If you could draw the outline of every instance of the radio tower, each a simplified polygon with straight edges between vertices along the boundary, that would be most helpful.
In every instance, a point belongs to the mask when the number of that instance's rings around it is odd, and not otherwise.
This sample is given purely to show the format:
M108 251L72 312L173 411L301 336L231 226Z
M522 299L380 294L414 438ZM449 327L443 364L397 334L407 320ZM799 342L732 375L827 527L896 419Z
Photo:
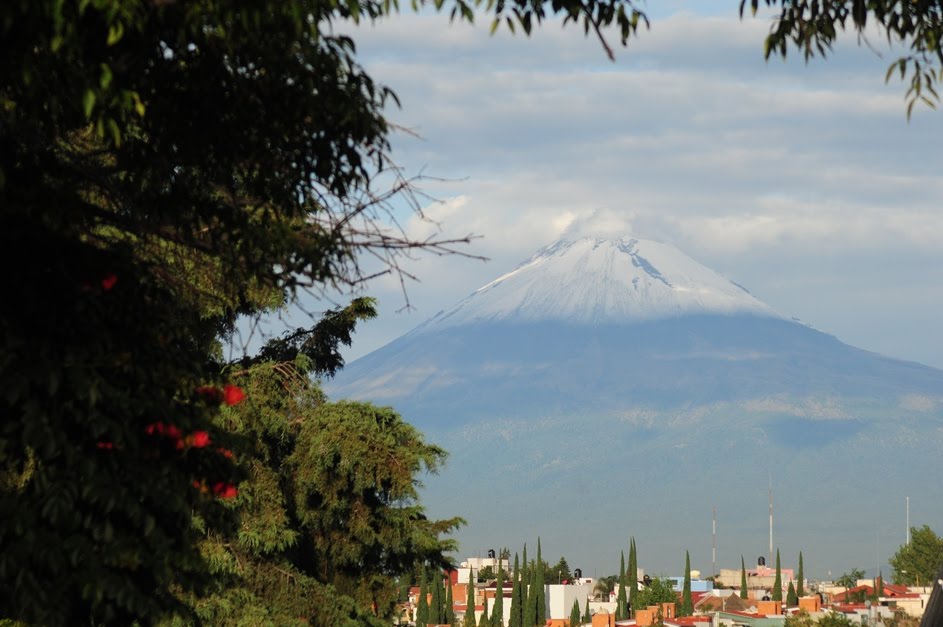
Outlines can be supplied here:
M769 551L768 564L771 564L773 559L773 507L772 486L771 473L770 471L769 480Z

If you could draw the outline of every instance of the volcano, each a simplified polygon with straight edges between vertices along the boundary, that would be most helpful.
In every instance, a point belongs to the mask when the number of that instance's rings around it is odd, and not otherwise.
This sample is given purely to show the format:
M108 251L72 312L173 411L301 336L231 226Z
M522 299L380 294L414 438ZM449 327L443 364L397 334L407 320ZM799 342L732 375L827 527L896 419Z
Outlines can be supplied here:
M435 512L464 515L472 524L458 535L465 551L532 540L527 534L507 538L508 529L530 530L586 550L590 564L610 563L603 537L621 547L627 535L647 533L662 553L682 539L694 557L704 544L710 509L716 506L739 513L728 529L732 555L765 553L767 483L772 475L792 506L779 514L783 541L797 551L819 547L824 572L862 566L855 538L839 531L867 520L870 563L874 561L875 525L889 536L905 525L894 508L903 488L919 495L937 469L943 445L943 371L861 350L774 310L747 290L664 243L627 238L559 240L390 344L349 364L325 389L331 397L366 400L393 407L454 454L446 472L430 480L426 501ZM926 510L941 519L943 499L932 489ZM890 537L884 543L889 555L897 545ZM822 525L823 516L835 521L833 529Z

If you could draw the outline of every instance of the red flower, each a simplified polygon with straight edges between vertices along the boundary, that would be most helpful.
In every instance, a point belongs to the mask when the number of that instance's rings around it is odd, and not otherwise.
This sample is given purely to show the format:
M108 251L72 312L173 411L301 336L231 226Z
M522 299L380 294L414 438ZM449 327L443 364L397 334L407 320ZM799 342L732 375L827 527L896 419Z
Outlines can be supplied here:
M221 403L223 400L223 392L218 388L214 386L202 386L196 388L195 392L199 395L204 397L207 401L215 403Z
M234 498L239 494L237 489L233 484L227 483L219 482L213 485L213 490L214 494L223 499L230 499Z
M208 432L200 430L202 431L197 431L190 435L188 439L190 445L196 448L203 448L210 444L211 441Z
M102 288L106 291L110 290L114 287L118 280L117 276L113 273L108 273L101 281Z
M227 384L224 388L224 402L229 406L235 405L244 400L246 396L243 390L237 386Z
M233 454L231 450L224 448L218 448L217 451L224 457L228 459L232 459L233 458Z
M98 449L107 450L114 450L114 443L107 441L99 441L96 445Z

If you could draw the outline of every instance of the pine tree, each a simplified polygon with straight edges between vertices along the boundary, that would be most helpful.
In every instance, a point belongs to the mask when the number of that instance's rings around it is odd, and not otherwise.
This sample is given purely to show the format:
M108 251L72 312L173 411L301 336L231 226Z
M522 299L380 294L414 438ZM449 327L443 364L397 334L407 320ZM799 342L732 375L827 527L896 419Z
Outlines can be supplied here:
M634 600L638 590L638 568L636 546L634 537L630 537L630 549L628 573L628 581L627 600L630 615L634 607Z
M538 536L537 553L537 559L535 583L536 587L536 598L535 602L536 608L536 625L542 626L546 624L546 608L545 571L545 565L541 555L541 542Z
M475 616L475 596L474 579L472 575L472 570L470 567L467 585L467 589L466 610L464 622L464 627L477 627Z
M775 576L772 593L772 600L777 601L782 601L782 585L781 570L780 553L778 549L777 550Z
M492 610L491 621L492 627L504 627L503 618L503 595L504 577L505 573L503 568L499 568L494 602Z
M424 565L421 570L419 598L417 606L416 621L417 627L425 627L429 622L428 589L426 569Z
M518 556L515 552L514 565L514 569L512 574L513 580L511 606L508 627L522 627L522 600L521 589L520 572Z
M740 595L739 595L741 599L748 599L747 585L747 581L745 568L745 564L743 556L741 556L741 578Z
M805 593L804 590L804 577L803 556L800 550L799 558L797 580L796 593L799 598L803 597Z
M693 614L693 604L691 592L691 573L689 553L690 552L686 551L686 557L684 579L682 594L681 612L680 613L681 616L689 616Z
M569 627L579 627L581 623L581 614L578 600L574 599L573 606L571 610Z
M792 581L790 581L788 587L786 599L786 603L787 607L793 607L798 605L798 597L794 585Z
M624 552L620 552L620 565L618 581L619 589L617 596L615 616L615 620L622 620L628 618L628 603L626 594L627 586L625 567Z

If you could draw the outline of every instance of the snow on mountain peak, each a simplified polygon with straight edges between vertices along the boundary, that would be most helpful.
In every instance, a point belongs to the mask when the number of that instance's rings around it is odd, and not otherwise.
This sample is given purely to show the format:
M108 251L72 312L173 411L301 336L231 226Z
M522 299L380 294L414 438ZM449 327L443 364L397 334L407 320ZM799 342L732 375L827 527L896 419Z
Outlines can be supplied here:
M602 239L601 238L562 239L540 250L513 270L480 288L449 310L441 312L422 326L423 330L457 325L496 321L534 322L544 320L561 320L581 324L626 323L699 314L747 314L780 317L772 308L756 298L745 289L692 259L673 246L650 240L630 238Z

